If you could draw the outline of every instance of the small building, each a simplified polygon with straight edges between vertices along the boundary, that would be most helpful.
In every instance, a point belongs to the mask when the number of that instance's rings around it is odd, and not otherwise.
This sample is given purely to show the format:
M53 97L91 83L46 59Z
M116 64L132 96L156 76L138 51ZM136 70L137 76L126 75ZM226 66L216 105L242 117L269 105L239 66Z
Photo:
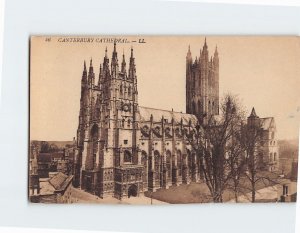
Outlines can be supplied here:
M281 183L280 187L278 189L278 193L280 196L279 198L280 202L296 202L297 196L297 182L294 182L289 180L285 180L285 181Z
M30 195L30 201L36 203L72 203L72 185L73 175L69 176L64 174L60 172L56 173L51 173L49 174L49 178L40 178L39 180L39 184L40 188L39 193L34 195Z
M258 147L258 159L259 165L262 169L270 171L278 171L279 165L279 156L277 138L276 131L277 133L275 121L274 117L270 117L262 118L258 116L257 115L254 108L253 108L247 122L248 125L256 125L260 128L261 132L260 131L261 135Z
M298 161L293 160L291 166L291 172L290 179L293 181L297 181L298 173Z

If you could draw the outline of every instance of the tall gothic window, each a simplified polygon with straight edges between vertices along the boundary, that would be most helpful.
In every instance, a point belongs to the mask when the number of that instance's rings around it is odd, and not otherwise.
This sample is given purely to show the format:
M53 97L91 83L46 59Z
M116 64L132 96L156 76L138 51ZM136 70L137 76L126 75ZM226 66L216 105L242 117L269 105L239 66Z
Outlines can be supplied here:
M120 88L120 92L122 95L123 91L123 85L121 83Z
M190 172L192 168L192 155L190 151L191 150L187 150L188 161L188 165Z
M161 157L158 151L155 151L154 154L154 164L156 177L156 181L159 185L160 184L161 172L161 168L160 170L161 166L160 168L161 164L160 163Z
M177 153L177 160L178 174L180 177L182 174L182 155L180 150L178 150Z
M198 112L201 113L202 113L201 104L200 99L198 102Z
M92 128L91 132L92 144L92 157L93 161L92 162L93 166L95 165L96 161L96 156L98 148L98 126L95 124Z
M147 158L147 153L144 151L142 151L142 156L143 172L144 172L143 177L143 181L146 182L147 180L147 174L148 176L147 171L147 167L148 163Z
M171 152L168 150L166 153L166 162L167 176L169 179L171 176Z
M129 85L128 90L128 96L132 95L131 94L131 87Z
M127 150L125 150L124 153L124 163L132 163L132 158L133 160L132 156L131 152L130 152Z
M195 102L192 102L192 112L195 113L196 113L196 107Z

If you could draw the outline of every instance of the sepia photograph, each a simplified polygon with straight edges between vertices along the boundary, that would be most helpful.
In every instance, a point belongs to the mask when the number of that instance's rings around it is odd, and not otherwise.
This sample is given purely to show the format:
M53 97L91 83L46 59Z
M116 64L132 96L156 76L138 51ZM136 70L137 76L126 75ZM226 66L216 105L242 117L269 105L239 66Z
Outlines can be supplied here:
M297 184L300 107L300 38L293 36L140 36L32 36L30 40L29 114L28 199L30 203L56 203L75 204L79 203L155 205L213 203L270 203L297 202Z

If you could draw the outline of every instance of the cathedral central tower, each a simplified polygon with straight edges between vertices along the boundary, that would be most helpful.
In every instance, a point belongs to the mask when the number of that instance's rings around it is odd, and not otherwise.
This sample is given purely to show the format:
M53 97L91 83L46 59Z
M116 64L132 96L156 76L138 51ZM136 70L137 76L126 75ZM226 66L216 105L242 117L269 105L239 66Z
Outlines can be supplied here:
M189 46L186 58L186 113L192 114L196 115L198 119L201 124L205 124L211 116L219 114L219 59L218 55L217 46L213 56L209 57L209 53L206 38L198 59L196 55L194 62Z

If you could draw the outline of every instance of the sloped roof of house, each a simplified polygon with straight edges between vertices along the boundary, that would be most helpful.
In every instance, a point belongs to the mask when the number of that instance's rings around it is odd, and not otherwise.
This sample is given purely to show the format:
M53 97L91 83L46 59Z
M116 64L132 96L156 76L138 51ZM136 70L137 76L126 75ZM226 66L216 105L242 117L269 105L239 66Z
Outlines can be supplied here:
M69 176L64 174L60 172L58 172L58 173L51 178L50 178L46 180L40 180L41 194L52 194L56 191L63 191L69 184L72 181L73 177L74 176Z
M271 128L271 127L275 127L274 122L274 118L272 117L269 117L265 118L260 118L261 123L261 127L265 130L267 130Z
M60 190L63 186L65 182L68 178L69 177L61 172L60 172L58 173L50 179L49 178L49 182L56 190Z
M163 116L165 120L166 118L170 124L173 118L174 120L175 123L180 123L182 118L182 120L184 125L188 125L190 120L191 122L191 124L195 126L196 125L198 121L195 115L178 112L171 111L158 109L145 107L139 107L140 113L140 118L142 122L145 121L150 121L151 115L153 116L153 121L156 122L160 122L162 119Z

